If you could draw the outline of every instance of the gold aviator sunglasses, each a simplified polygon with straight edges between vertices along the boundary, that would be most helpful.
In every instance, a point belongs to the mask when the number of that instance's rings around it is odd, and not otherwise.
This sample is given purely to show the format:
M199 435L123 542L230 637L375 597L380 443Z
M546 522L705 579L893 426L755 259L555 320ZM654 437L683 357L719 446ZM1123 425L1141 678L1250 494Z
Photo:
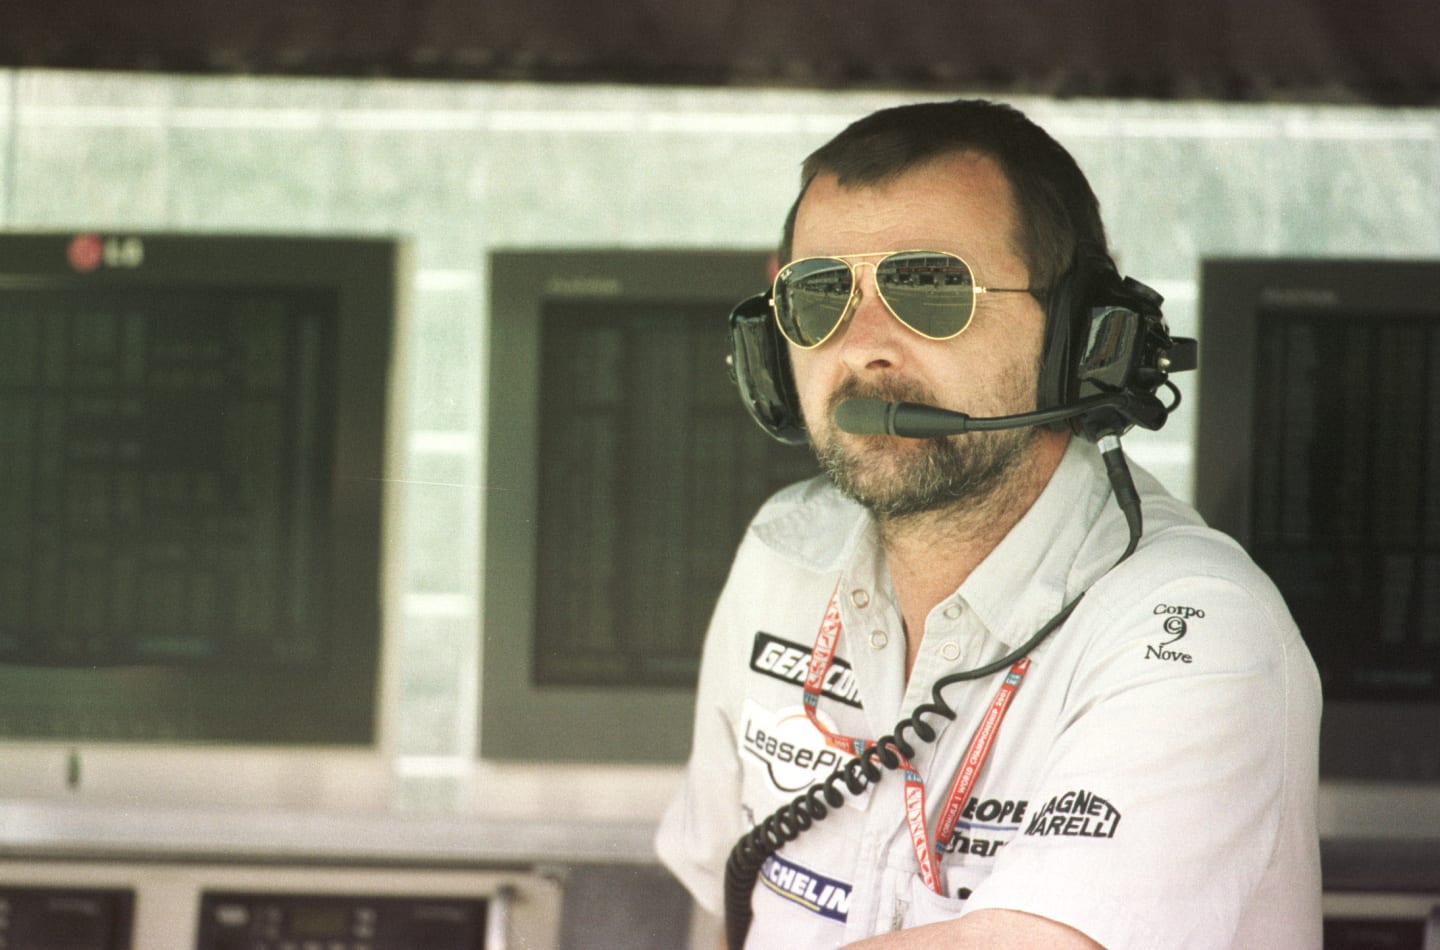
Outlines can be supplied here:
M771 305L781 332L798 348L809 349L821 345L840 327L855 305L858 283L857 266L873 266L879 297L893 316L908 328L926 338L939 341L956 337L968 327L975 311L977 295L988 293L1032 293L1028 288L989 288L977 285L970 265L956 254L930 250L909 250L830 257L808 257L789 262L779 270L772 286Z

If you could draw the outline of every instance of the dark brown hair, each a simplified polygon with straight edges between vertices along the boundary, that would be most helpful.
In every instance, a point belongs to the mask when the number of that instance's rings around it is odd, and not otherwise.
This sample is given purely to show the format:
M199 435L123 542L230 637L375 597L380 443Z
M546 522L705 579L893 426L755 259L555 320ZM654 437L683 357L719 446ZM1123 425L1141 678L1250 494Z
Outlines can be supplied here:
M1030 285L1042 298L1071 266L1081 244L1106 254L1107 244L1097 198L1072 156L1051 136L1014 107L984 100L958 100L949 102L906 105L878 111L855 122L809 156L803 164L800 191L785 222L779 260L790 260L796 214L806 190L817 175L832 172L843 186L880 184L937 157L972 150L995 159L1010 182L1016 205L1018 235L1014 236L1030 273Z

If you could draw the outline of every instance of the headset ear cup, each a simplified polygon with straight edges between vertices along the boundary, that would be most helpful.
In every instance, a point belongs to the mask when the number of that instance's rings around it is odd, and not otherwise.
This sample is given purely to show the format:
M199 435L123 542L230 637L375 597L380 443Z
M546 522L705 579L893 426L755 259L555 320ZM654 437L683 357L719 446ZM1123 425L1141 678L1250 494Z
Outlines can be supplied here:
M787 349L771 313L768 294L759 294L741 301L732 311L729 318L730 342L729 369L747 412L766 433L781 442L794 445L804 444L807 439Z
M1098 396L1123 396L1123 404L1090 410L1069 422L1071 430L1092 439L1106 433L1124 433L1132 424L1158 430L1169 412L1154 394L1167 376L1168 354L1176 347L1165 324L1160 294L1133 279L1121 277L1110 256L1093 248L1082 248L1073 267L1059 280L1047 306L1044 352L1039 374L1037 405L1042 409L1067 407ZM1194 356L1188 356L1177 369L1191 368Z
M1084 289L1089 282L1082 262L1078 262L1058 280L1048 297L1043 347L1037 390L1037 409L1044 410L1058 408L1071 404L1077 396L1074 386L1077 339L1083 339L1083 329L1080 325L1085 318ZM1065 427L1067 423L1058 423L1056 427Z
M1075 262L1056 284L1047 305L1044 353L1039 374L1037 405L1041 410L1072 405L1082 398L1082 383L1092 330L1092 321L1105 318L1110 305L1131 298L1109 254L1086 245L1078 250ZM1069 426L1073 431L1083 432L1077 419L1056 426Z

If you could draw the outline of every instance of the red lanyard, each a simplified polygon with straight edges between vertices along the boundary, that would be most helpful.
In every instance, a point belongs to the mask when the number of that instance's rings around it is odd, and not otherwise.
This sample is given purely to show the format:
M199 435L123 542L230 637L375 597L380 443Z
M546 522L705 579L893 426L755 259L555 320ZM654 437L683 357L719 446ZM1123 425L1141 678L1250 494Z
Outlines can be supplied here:
M965 804L990 753L998 730L1013 697L1030 665L1029 657L1017 661L1009 670L972 738L965 756L953 779L938 820L933 844L926 824L925 783L917 770L902 756L901 761L905 784L904 797L907 827L923 881L938 894L945 894L939 875L938 850L950 841ZM821 622L804 682L804 706L808 718L830 746L857 756L875 742L834 733L821 724L816 713L824 681L832 663L842 627L836 586Z

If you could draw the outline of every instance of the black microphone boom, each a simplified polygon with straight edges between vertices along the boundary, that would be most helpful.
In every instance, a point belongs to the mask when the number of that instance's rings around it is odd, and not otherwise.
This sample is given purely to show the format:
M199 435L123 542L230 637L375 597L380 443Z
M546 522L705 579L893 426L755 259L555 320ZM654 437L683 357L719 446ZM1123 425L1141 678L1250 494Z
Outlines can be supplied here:
M847 399L837 405L832 415L836 426L846 432L859 435L888 435L912 438L935 438L975 431L1021 428L1058 422L1104 407L1122 407L1128 402L1122 394L1096 396L1081 400L1068 407L1003 416L975 418L966 414L923 404L903 402L888 402L872 399Z
M852 434L865 435L897 435L914 438L928 438L968 432L971 419L968 415L922 404L899 402L887 402L871 399L849 399L839 403L834 412L834 421L839 428Z

